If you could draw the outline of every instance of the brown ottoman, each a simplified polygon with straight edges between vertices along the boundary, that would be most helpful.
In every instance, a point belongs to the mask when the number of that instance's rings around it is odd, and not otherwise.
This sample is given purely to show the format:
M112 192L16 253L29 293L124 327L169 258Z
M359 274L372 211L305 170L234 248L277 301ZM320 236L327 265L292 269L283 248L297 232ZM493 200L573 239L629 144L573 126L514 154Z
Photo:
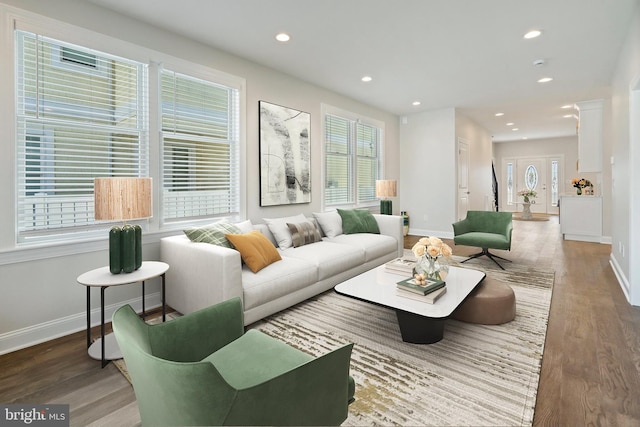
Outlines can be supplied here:
M515 318L516 310L515 295L512 289L506 284L496 280L486 277L478 286L451 315L452 319L475 324L494 325L505 323L511 321Z

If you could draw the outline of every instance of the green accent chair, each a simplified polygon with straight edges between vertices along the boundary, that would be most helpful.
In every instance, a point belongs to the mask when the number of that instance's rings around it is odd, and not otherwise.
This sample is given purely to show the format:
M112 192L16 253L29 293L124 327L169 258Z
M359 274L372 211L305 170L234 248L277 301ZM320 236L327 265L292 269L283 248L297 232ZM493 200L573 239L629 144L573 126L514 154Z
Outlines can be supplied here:
M348 372L353 344L348 344L316 358L255 330L244 332L241 301L238 297L161 324L147 325L128 304L120 308L113 315L113 329L127 365L135 393L142 422L144 426L193 425L340 425L348 416L348 406L353 400L355 384Z
M510 262L510 260L491 253L488 249L510 250L511 246L512 227L512 214L508 212L482 211L468 211L465 219L453 224L454 234L454 243L457 245L474 246L482 248L482 251L461 262L465 262L484 255L489 258L504 270L504 268L495 258Z

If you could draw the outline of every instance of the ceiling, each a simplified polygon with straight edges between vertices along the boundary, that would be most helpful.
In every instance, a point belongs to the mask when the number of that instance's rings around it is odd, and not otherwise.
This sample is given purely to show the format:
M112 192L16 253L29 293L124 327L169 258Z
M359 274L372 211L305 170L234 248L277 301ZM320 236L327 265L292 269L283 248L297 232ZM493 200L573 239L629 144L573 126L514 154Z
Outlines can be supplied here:
M608 97L611 79L637 0L359 0L87 0L95 4L209 45L401 116L425 110L454 107L490 131L495 142L575 135L576 119L562 117L574 111L560 108L581 101ZM522 36L531 29L542 29L541 37L527 40ZM275 34L285 31L292 36L287 44L275 41ZM537 83L538 78L553 77L550 83ZM366 74L374 79L368 83L360 81ZM546 63L542 66L533 65L539 58ZM413 106L412 101L421 101L420 106Z

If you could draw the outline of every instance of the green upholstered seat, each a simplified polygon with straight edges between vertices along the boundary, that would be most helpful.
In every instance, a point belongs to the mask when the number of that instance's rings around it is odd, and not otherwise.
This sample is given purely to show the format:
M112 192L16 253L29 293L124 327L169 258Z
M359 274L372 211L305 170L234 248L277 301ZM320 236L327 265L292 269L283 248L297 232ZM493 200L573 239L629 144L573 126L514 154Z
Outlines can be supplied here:
M509 262L509 260L491 253L488 249L510 250L511 246L512 226L512 214L508 212L482 211L468 211L465 219L453 224L454 234L454 243L457 245L474 246L482 248L482 251L473 255L462 262L485 255L495 262L502 269L504 269L495 258L501 259Z
M353 344L348 344L316 358L255 330L244 333L241 300L236 298L161 324L150 326L141 320L129 305L119 308L113 316L113 328L131 377L143 425L155 426L170 425L339 425L347 418L348 405L353 399L355 384L348 371Z

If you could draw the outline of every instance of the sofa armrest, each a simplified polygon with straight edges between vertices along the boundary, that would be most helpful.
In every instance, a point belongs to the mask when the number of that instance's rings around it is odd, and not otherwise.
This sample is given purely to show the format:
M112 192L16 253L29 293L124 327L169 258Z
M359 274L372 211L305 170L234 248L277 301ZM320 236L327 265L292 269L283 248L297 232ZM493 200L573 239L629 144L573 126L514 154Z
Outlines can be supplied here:
M403 217L395 215L372 214L377 222L381 234L387 235L396 238L398 245L398 257L402 257L404 252L403 218Z
M167 263L170 267L166 274L167 283L166 290L166 303L183 315L221 302L236 297L243 298L242 275L242 266L240 254L236 250L206 243L193 242L183 235L162 238L160 244L161 260Z

